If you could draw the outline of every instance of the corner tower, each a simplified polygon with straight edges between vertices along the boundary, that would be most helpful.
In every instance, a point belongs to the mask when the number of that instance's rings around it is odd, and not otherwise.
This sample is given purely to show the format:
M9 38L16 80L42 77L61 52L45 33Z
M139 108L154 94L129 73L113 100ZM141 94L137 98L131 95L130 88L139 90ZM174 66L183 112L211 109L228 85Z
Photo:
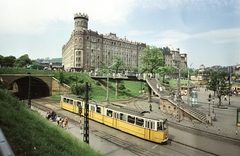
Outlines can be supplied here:
M78 13L77 12L74 16L75 25L74 30L79 30L81 31L88 30L88 15L83 13L84 14Z

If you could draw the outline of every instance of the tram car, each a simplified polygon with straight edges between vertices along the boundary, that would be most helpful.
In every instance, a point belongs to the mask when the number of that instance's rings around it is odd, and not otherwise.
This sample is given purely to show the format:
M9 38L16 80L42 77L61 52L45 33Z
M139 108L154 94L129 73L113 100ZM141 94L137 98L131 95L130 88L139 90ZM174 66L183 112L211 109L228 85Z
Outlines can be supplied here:
M168 141L168 130L167 119L163 119L150 114L150 111L142 111L135 109L127 107L110 104L93 102L94 101L89 101L89 119L91 119L98 122L119 130L138 137L147 140L158 143L162 143ZM69 111L74 113L81 114L83 117L85 110L85 103L83 99L75 95L62 95L60 103L61 108Z

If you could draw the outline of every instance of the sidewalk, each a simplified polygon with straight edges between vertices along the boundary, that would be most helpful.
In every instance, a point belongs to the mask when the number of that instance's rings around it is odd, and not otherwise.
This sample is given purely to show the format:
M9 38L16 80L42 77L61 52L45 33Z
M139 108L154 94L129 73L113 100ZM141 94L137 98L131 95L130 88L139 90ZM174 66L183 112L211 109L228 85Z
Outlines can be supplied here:
M240 106L240 96L231 96L230 99L230 104L229 106L229 101L223 101L223 105L227 107L227 109L213 108L213 104L211 101L210 108L210 114L213 110L216 114L216 121L213 121L211 126L200 123L192 123L191 121L187 120L182 120L178 123L189 127L200 129L201 130L210 132L216 134L238 139L240 140L240 127L237 127L236 124L237 113L236 111ZM194 108L199 110L207 115L209 112L209 107L208 96L210 93L213 97L213 91L205 91L205 89L200 87L200 91L198 93L198 105L194 107ZM173 116L165 114L160 110L158 109L159 105L159 97L152 97L152 102L151 102L153 109L153 113L158 116L166 118L171 122L175 122L176 118ZM149 104L149 102L145 101L140 101L142 102L138 102L138 106L139 106L143 109L148 110ZM214 105L218 104L218 98L215 97ZM183 95L183 100L186 100L185 104L187 104L187 97ZM181 115L180 118L181 120Z
M201 149L217 155L239 155L240 151L240 127L236 127L236 111L237 107L240 107L240 97L233 97L230 106L226 109L221 109L215 108L216 116L217 121L213 121L213 124L209 126L201 123L194 123L188 120L183 120L180 115L180 122L176 122L176 117L166 114L159 109L159 97L153 97L151 102L153 111L150 113L160 117L167 118L169 122L169 138L177 142L194 147L197 149ZM199 94L199 105L195 108L203 112L208 115L209 102L208 104L207 98L210 91L206 92L201 87ZM142 101L138 101L136 105L144 110L149 110L149 102L146 100ZM195 132L183 127L179 129L179 128L174 125L178 124L195 129L201 130L201 131ZM216 135L213 135L207 133L205 134L200 132L205 131ZM220 137L220 136L229 137L229 139ZM225 102L224 105L228 105Z

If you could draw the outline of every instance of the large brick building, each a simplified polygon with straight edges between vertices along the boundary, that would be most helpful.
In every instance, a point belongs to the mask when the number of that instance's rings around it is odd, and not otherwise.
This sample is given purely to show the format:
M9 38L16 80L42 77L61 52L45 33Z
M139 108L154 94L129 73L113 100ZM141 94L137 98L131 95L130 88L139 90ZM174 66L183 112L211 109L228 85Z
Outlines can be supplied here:
M134 68L138 68L140 64L139 58L140 56L140 51L146 47L146 43L134 42L130 41L125 38L120 38L115 35L117 34L111 33L104 35L100 34L96 31L92 31L91 29L88 29L88 22L89 18L87 14L78 13L74 15L74 23L75 21L74 29L68 41L62 48L62 64L66 71L89 71L92 69L97 69L102 67L103 63L110 66L113 62L114 56L116 54L120 55L124 62L125 62L128 69Z

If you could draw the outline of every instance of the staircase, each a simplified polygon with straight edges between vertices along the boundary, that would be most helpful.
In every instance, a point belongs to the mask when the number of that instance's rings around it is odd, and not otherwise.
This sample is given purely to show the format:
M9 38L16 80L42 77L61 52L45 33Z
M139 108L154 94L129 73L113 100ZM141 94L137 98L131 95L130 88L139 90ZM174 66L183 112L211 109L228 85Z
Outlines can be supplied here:
M169 96L167 91L166 91L164 86L161 86L157 79L153 78L146 77L146 81L153 91L160 97L168 97L168 99L173 105L177 106L177 102L173 101L171 97ZM203 123L208 123L207 119L206 114L205 114L198 110L186 104L182 103L179 104L179 109L180 109L196 119L202 122ZM158 86L162 88L162 91L158 90L157 87L157 83L158 85Z

